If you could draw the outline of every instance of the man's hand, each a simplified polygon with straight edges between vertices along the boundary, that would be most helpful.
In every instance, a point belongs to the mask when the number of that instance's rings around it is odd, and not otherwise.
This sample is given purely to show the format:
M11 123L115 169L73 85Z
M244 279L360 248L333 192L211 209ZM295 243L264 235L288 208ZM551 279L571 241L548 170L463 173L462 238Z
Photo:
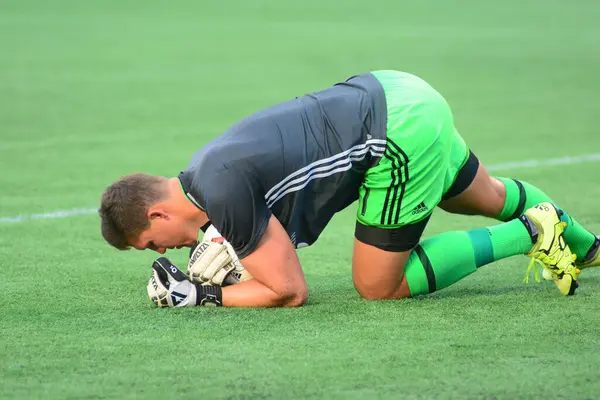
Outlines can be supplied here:
M253 276L244 268L231 244L221 235L212 224L204 233L202 241L205 242L217 242L223 244L227 251L230 257L230 261L233 266L233 270L231 270L223 280L221 286L223 287L240 283L253 279ZM216 281L213 278L212 282Z
M161 257L154 261L152 268L152 274L147 287L148 295L153 302L159 307L176 307L209 306L221 306L221 288L217 286L198 286L189 281L187 276L181 271L165 257Z
M217 241L201 241L190 251L190 256L188 266L188 272L191 281L203 285L214 285L223 286L224 279L236 268L225 244Z

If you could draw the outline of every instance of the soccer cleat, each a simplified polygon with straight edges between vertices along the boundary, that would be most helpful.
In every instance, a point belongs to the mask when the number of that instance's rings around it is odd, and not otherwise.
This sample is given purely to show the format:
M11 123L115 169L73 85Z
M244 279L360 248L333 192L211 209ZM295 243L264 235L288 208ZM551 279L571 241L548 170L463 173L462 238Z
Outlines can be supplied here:
M564 228L567 224L560 220L561 211L557 210L551 203L545 202L528 209L520 218L528 230L535 243L527 255L532 257L524 281L528 283L529 273L533 268L535 280L539 282L539 276L536 265L541 265L554 282L563 295L573 295L578 285L577 281L580 271L574 264L575 257L566 243L564 237Z
M581 270L589 268L594 267L600 266L600 236L596 236L593 244L583 260L579 262L575 262L576 267ZM543 278L546 280L552 280L552 275L544 269L543 272Z

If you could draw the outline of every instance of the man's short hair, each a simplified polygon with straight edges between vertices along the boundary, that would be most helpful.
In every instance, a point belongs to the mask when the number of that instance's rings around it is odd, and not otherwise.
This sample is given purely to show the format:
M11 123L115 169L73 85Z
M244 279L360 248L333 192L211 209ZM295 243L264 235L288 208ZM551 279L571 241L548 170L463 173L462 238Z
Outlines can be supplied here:
M150 222L146 214L151 206L163 200L168 196L164 184L167 178L139 173L135 173L121 178L114 182L103 192L100 207L98 211L101 218L101 231L104 238L109 244L120 250L127 250L131 245L128 238L137 236L150 226Z

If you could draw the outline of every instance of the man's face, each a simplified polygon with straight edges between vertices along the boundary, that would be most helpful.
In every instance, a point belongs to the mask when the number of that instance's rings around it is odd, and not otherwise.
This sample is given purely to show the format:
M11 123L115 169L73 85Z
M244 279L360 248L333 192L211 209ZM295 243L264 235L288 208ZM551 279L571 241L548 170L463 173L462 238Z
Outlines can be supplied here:
M149 249L163 254L169 249L180 248L193 245L197 238L197 234L195 235L190 234L189 229L184 221L170 215L159 215L150 217L150 226L136 238L132 238L131 242L132 246L139 250Z

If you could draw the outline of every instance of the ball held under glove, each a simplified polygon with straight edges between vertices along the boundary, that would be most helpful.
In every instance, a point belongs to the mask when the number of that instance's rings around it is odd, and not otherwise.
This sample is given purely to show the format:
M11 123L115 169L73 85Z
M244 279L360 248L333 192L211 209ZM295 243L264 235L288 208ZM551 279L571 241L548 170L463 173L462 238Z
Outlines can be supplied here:
M188 274L191 281L201 285L210 285L227 286L249 280L254 278L242 265L238 257L230 243L211 225L204 234L202 241L198 243L191 249L188 266Z

